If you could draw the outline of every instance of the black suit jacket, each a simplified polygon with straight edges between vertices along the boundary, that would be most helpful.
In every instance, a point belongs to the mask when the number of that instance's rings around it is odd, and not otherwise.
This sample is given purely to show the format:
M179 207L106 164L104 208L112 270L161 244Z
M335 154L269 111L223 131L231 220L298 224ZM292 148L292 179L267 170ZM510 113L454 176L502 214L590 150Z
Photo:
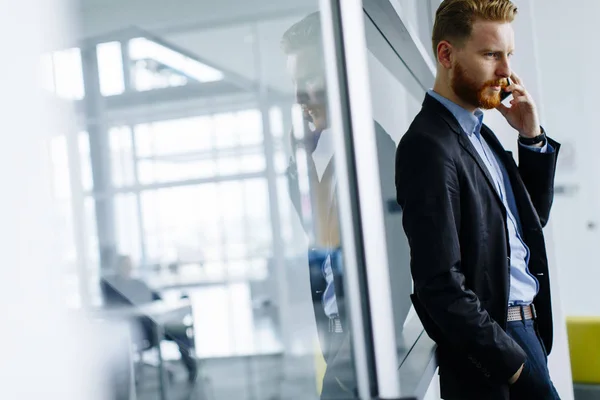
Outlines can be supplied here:
M448 109L428 94L421 110L402 139L396 153L396 180L397 200L403 211L403 224L411 249L411 271L414 282L413 304L428 334L438 345L438 358L442 398L508 398L508 380L526 360L525 351L505 333L510 280L510 251L506 221L506 210L494 188L492 178L466 134ZM485 124L480 132L506 168L512 185L523 230L523 238L530 250L529 268L539 281L539 292L534 301L538 314L538 330L549 353L552 346L552 318L547 259L542 229L548 219L553 199L553 186L559 143L548 139L555 151L551 153L538 153L519 147L519 166L515 163L511 153L506 152L492 131Z

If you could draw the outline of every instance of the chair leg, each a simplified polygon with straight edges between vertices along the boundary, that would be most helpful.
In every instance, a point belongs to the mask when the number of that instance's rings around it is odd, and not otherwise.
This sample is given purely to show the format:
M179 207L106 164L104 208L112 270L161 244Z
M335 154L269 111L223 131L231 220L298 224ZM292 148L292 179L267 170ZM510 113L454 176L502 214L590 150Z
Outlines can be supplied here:
M137 352L138 359L138 363L134 363L134 377L135 385L138 386L141 379L142 369L144 364L143 361L143 352Z

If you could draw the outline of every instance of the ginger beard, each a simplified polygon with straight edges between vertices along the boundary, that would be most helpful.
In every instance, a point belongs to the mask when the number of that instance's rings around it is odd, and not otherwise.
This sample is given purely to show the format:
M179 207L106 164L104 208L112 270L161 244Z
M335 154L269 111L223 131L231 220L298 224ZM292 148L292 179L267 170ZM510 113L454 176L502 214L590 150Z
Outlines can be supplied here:
M451 82L451 86L455 94L463 101L473 106L483 109L495 109L500 105L501 101L500 94L507 86L507 79L489 80L480 85L469 76L464 68L460 63L456 62L454 66L454 73ZM494 86L500 86L502 90L496 91L490 88Z

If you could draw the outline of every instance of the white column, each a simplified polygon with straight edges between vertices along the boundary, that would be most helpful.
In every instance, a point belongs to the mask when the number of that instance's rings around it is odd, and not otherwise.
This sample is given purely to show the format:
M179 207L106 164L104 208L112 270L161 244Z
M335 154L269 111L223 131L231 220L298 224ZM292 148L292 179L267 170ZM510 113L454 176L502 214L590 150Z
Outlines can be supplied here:
M93 343L92 336L83 333L83 327L67 320L68 314L62 303L62 273L53 232L57 214L54 209L51 188L49 140L51 133L60 132L60 116L51 112L43 97L38 81L41 52L48 52L70 25L66 12L71 7L62 0L0 0L0 46L4 59L0 80L0 106L2 110L1 129L3 142L0 148L0 181L2 188L0 199L0 236L2 263L0 270L0 299L2 322L0 333L0 375L2 379L0 398L27 400L46 398L68 400L101 399L100 386L93 388L91 378L98 382L98 376L92 371L94 361L85 342Z

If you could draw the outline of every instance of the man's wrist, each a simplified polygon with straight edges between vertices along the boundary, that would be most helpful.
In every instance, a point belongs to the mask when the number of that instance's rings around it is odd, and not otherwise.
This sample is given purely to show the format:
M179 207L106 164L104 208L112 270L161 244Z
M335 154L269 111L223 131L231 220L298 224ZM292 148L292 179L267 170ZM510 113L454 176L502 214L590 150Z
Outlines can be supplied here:
M545 132L541 126L537 135L531 136L526 136L520 133L518 139L520 143L527 146L540 147L546 144L547 141Z
M519 136L525 138L534 138L542 134L543 132L543 130L540 125L539 127L531 132L519 132Z

